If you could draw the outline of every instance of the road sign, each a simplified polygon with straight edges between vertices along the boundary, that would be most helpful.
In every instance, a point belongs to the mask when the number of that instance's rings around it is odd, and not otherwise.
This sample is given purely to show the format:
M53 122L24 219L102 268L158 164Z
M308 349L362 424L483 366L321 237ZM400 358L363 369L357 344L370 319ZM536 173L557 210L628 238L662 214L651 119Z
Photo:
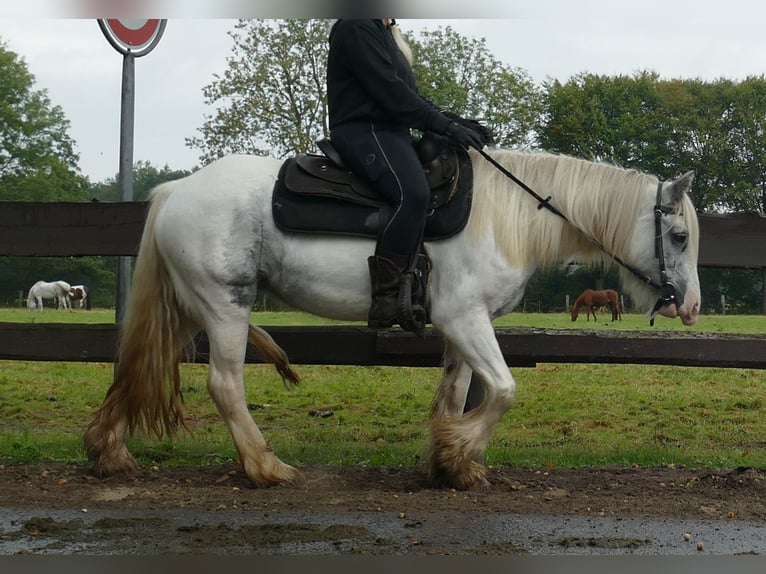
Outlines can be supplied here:
M162 35L166 24L166 20L156 19L98 19L100 28L111 45L122 54L130 53L137 57L146 54L154 48Z

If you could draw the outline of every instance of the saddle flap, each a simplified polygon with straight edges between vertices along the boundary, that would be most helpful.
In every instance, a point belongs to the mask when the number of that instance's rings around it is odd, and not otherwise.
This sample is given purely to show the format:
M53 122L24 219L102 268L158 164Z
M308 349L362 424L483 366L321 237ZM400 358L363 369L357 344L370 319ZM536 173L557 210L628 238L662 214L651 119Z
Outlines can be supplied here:
M383 200L356 175L337 166L326 157L312 154L300 154L294 158L288 159L284 174L284 185L290 191L297 194L329 197L369 205L379 205Z

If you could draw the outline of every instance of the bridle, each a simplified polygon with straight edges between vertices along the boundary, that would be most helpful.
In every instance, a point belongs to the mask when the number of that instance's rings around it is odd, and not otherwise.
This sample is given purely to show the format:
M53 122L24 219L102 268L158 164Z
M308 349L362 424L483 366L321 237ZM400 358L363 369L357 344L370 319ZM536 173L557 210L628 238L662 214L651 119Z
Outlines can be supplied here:
M650 315L650 325L654 325L654 319L659 309L666 305L677 304L677 291L675 285L668 280L664 252L662 233L662 215L674 212L673 207L662 205L661 200L663 182L659 179L657 187L656 199L654 208L655 234L655 256L658 260L660 275L660 283L641 271L618 256L609 252L602 243L581 231L586 238L614 261L640 280L656 290L658 295L658 299ZM551 196L544 198L538 194L483 150L477 150L485 159L507 177L513 181L538 201L538 209L545 208L572 225L568 218L550 203Z

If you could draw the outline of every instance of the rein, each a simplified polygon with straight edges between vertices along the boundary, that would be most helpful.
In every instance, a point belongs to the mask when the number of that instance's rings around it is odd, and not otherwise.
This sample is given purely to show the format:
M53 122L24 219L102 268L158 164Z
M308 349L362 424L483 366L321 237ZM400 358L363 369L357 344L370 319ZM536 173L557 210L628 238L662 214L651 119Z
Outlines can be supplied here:
M650 325L654 325L654 319L659 309L664 306L676 303L676 287L667 279L667 275L662 238L661 220L663 214L672 213L673 209L661 204L662 181L658 181L656 200L654 208L655 230L655 256L658 260L660 273L661 283L657 282L618 256L609 252L602 243L580 231L588 240L609 257L640 280L656 290L659 295L651 314ZM551 196L544 198L537 193L483 150L477 150L483 157L504 175L510 179L538 201L538 209L545 208L560 217L569 224L574 226L568 218L550 203Z

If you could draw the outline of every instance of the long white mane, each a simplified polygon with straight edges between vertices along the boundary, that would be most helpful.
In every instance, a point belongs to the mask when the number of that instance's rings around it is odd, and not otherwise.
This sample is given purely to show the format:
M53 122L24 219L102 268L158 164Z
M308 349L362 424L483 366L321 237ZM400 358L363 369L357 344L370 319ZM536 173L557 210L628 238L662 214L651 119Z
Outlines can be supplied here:
M645 190L656 188L658 179L654 176L604 163L593 162L562 155L501 150L491 150L492 157L542 197L551 196L551 204L564 214L574 226L567 225L563 219L544 208L538 210L538 201L484 159L474 155L474 182L476 190L472 215L468 225L469 233L481 235L491 232L497 247L509 261L521 265L548 265L558 262L563 255L574 253L581 255L580 263L593 263L604 260L604 255L593 251L593 246L585 235L598 239L609 252L624 259L634 233L637 215L646 199ZM691 235L697 237L698 231L691 201L687 196L675 217L683 217ZM564 246L567 253L561 253Z

